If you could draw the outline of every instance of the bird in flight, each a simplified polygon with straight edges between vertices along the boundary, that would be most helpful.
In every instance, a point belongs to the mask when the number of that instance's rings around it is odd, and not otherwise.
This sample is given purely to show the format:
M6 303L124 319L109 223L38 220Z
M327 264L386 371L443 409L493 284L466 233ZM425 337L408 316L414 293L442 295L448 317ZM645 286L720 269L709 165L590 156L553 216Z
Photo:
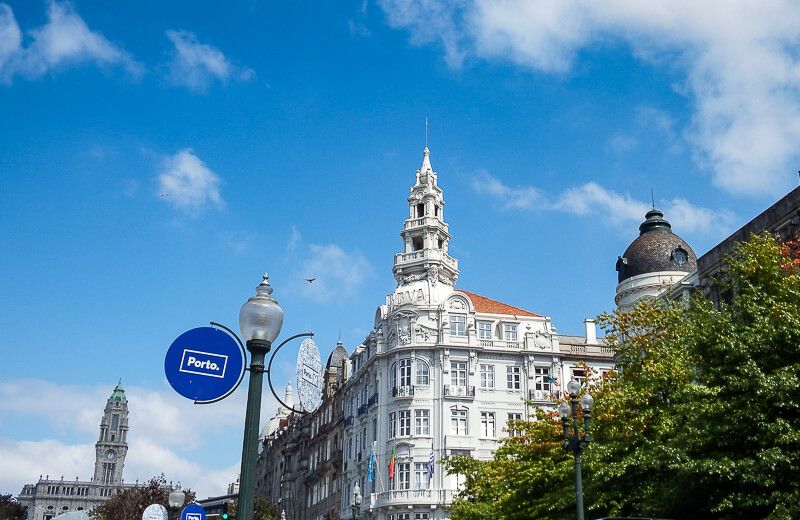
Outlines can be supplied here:
M169 197L169 193L163 193L159 196L161 196L161 198L165 198Z
M310 283L313 283L316 279L316 277L312 277L310 278L306 278L306 281Z

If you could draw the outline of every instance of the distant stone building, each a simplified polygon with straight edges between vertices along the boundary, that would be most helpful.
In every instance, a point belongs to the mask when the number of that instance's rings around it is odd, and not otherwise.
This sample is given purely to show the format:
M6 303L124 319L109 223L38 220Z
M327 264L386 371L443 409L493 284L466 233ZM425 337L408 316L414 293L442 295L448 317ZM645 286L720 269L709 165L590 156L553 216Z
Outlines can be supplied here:
M28 507L28 520L51 520L63 513L88 511L107 500L115 494L133 485L123 483L123 475L124 463L128 448L127 440L128 424L128 405L124 390L120 381L113 391L106 404L100 426L99 438L95 445L95 465L93 478L88 481L58 479L40 476L38 483L25 485L17 498L20 503Z

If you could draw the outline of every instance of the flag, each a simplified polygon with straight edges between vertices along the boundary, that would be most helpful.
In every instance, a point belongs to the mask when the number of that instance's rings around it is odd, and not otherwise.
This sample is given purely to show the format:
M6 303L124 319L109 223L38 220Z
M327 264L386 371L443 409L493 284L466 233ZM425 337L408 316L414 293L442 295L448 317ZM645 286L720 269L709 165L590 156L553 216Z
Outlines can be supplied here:
M435 458L433 449L432 447L429 457L427 470L429 479L433 476L434 472L435 462Z
M395 451L393 447L392 449L389 461L389 478L393 480L395 473Z
M367 475L367 482L373 482L375 477L374 471L375 469L375 465L376 461L375 460L374 449L371 449L368 462Z

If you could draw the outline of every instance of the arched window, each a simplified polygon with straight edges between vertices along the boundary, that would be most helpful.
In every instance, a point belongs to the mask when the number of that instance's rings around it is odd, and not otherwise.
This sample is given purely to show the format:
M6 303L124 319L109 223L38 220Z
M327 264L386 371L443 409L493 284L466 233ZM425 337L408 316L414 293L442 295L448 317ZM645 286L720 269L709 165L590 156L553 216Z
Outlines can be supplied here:
M416 385L428 385L430 381L429 380L429 368L428 364L424 361L420 359L416 359Z

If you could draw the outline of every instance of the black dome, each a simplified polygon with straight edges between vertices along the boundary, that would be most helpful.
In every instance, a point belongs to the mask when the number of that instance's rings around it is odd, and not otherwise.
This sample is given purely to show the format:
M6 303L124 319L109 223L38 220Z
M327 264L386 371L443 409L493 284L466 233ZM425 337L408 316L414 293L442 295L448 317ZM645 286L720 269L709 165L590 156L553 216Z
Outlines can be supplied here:
M696 255L690 246L679 236L672 232L670 224L664 217L662 212L654 208L645 215L645 220L640 226L640 236L629 245L622 256L618 258L616 265L619 283L627 279L640 274L665 271L676 271L688 273L696 269L697 263Z

